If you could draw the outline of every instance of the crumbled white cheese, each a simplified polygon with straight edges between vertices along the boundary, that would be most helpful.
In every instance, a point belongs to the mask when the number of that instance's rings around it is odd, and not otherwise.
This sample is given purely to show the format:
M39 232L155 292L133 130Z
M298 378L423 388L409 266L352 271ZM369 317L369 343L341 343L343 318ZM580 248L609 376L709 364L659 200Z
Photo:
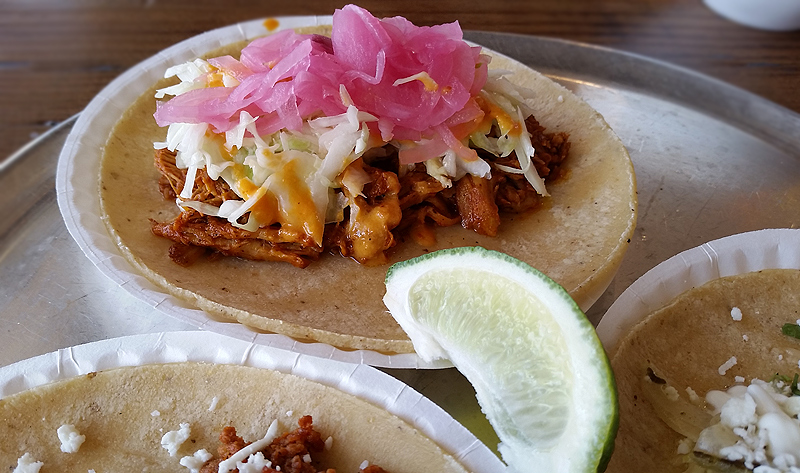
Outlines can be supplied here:
M333 438L329 436L325 441L325 450L330 450L332 447L333 442Z
M208 411L215 411L217 407L219 402L219 398L216 396L214 396L208 409Z
M794 473L800 470L797 466L797 461L795 455L791 454L784 454L777 455L773 460L773 464L777 467L776 473L780 473L782 471L789 471L792 473ZM757 473L762 473L760 469ZM768 469L764 473L769 473Z
M278 425L277 420L273 420L263 438L250 444L237 452L227 459L219 463L218 473L226 473L237 468L237 464L255 453L265 448L277 437Z
M306 463L311 463L312 459L310 455L311 454L305 454L303 457L303 461Z
M191 473L199 473L200 468L202 467L204 463L211 459L213 455L206 450L202 449L196 452L191 456L186 456L182 457L179 463L183 466L188 468Z
M291 417L293 415L293 411L291 410L290 410L286 412L286 416L288 417Z
M737 442L736 444L731 446L722 448L720 451L724 458L734 462L739 461L743 462L748 469L753 469L756 458L755 452L744 442ZM744 438L749 440L750 438L745 435Z
M664 387L663 391L667 398L671 401L675 401L679 400L680 397L678 393L677 389L672 386L666 385L668 386Z
M729 359L719 367L718 372L721 375L725 375L730 368L737 364L737 360L735 356L733 356Z
M787 414L791 416L796 417L800 415L800 396L790 396L787 400L783 402L782 406L784 410Z
M736 321L741 321L742 319L742 311L737 307L733 307L730 313L733 320Z
M361 470L365 469L369 466L369 462L366 460L365 460L361 463L360 468Z
M80 433L72 424L66 424L61 426L57 430L57 435L61 443L60 448L63 453L76 453L85 440L85 436L80 434Z
M678 442L677 453L680 455L684 455L688 454L692 452L694 446L694 442L691 439L685 438Z
M161 415L160 411L156 410L153 410L150 415L153 417L157 417Z
M262 473L265 468L272 468L272 463L264 457L263 452L258 452L248 457L247 462L237 462L236 467L240 473ZM276 471L280 471L280 466L276 466Z
M741 376L735 376L734 379L735 382L738 383L743 383L745 382L745 378Z
M758 418L756 414L756 405L755 401L751 395L745 394L744 398L733 397L724 404L720 412L720 422L725 425L731 428L741 427L745 427L750 424L755 424Z
M181 423L179 430L166 432L161 440L162 447L168 451L170 456L175 456L180 447L191 435L190 425L187 423Z
M17 460L17 465L12 473L38 473L43 465L43 462L35 461L31 455L27 451L24 455Z
M749 341L749 336L747 334L743 334L742 337L745 342Z
M565 100L564 99L562 95L559 95L557 99L558 102L561 103Z
M690 387L686 387L686 391L689 397L690 402L695 403L699 403L700 399L697 393Z
M727 397L720 410L719 423L715 428L727 429L737 440L733 443L723 435L716 438L722 443L718 451L719 456L725 460L742 462L747 469L757 473L800 473L800 421L796 417L795 412L800 412L800 396L793 396L791 391L782 388L774 383L769 383L753 378L748 386L738 385L729 388L727 392L711 391L705 397L718 402ZM716 430L705 430L704 433L718 432Z

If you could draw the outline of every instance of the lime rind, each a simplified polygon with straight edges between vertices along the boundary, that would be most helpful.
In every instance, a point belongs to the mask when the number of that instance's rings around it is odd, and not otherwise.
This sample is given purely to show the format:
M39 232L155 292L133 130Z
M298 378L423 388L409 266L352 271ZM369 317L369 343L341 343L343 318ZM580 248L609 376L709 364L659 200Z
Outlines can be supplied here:
M512 471L585 472L603 471L610 457L618 419L618 409L614 379L607 356L590 322L562 287L534 268L505 254L476 247L466 247L439 251L392 266L387 274L384 302L411 339L418 354L425 360L448 358L474 386L479 403L501 440L499 450ZM534 299L521 304L540 304L550 316L544 317L523 313L485 314L495 309L510 310L526 297ZM449 309L465 304L479 314L458 314ZM512 337L494 347L498 335ZM471 300L455 302L447 299L464 296ZM441 302L434 306L425 306L425 299ZM469 338L476 330L480 333L477 341ZM508 327L497 327L496 320L502 320ZM480 323L480 312L488 320ZM483 299L499 295L500 299ZM521 334L530 340L520 340ZM476 348L465 350L464 345Z

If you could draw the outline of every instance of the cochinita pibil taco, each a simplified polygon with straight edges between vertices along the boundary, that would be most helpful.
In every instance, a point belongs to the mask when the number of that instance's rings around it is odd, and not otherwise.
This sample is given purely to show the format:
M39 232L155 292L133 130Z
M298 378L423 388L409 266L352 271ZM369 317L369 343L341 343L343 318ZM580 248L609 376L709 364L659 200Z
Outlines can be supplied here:
M800 470L800 390L798 386L800 351L800 290L800 271L774 269L717 279L688 291L663 308L650 315L625 338L612 358L620 401L620 427L608 472L725 472L792 473Z
M441 248L478 245L503 251L534 265L565 286L585 308L601 295L620 263L635 221L635 181L628 153L601 116L567 90L521 64L464 42L458 23L418 28L402 18L378 19L359 7L347 6L334 13L332 26L300 31L284 30L244 44L230 45L191 62L175 65L121 117L106 145L101 172L102 208L108 227L131 262L161 287L209 312L259 329L348 348L365 348L388 352L413 352L409 340L382 305L383 281L388 264Z
M344 473L393 473L429 471L458 473L467 471L425 435L392 414L358 398L304 378L275 371L243 366L187 362L111 369L45 385L0 400L0 469L9 472L192 472L215 473L219 472Z

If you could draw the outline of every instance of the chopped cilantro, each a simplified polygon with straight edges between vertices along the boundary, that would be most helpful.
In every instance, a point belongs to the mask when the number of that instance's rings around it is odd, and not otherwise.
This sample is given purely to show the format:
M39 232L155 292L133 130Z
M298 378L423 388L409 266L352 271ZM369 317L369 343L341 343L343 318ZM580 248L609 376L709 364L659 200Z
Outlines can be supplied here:
M784 335L790 336L794 338L800 339L800 326L795 323L787 323L783 325L781 330Z
M783 386L788 386L791 391L792 395L800 396L800 374L795 373L793 379L788 376L775 373L769 382L774 385L778 382L782 383Z
M780 373L775 373L771 379L769 381L772 383L779 381L780 381L786 384L790 384L793 380L787 376L779 374Z

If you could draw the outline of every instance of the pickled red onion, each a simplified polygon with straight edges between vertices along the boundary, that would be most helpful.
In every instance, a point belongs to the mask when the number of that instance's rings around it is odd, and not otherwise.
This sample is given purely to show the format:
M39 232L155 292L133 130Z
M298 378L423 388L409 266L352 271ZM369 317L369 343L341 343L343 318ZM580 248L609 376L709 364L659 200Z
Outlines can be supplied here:
M208 60L212 65L235 78L240 83L235 87L208 87L191 90L160 104L154 116L159 127L175 123L209 123L215 133L224 133L237 125L242 110L258 118L257 127L259 133L268 134L282 129L299 130L307 119L316 115L339 115L348 109L341 99L340 88L343 84L356 108L378 117L377 127L384 142L391 139L419 141L423 138L443 143L466 159L469 150L452 131L475 119L470 106L470 99L479 92L487 80L488 57L463 41L461 29L457 22L429 27L418 27L402 17L378 19L360 7L348 5L334 13L331 38L314 35L304 35L288 30L255 40L242 50L240 61L228 56ZM419 80L402 81L423 73L436 87ZM426 154L414 158L418 161L432 158Z

